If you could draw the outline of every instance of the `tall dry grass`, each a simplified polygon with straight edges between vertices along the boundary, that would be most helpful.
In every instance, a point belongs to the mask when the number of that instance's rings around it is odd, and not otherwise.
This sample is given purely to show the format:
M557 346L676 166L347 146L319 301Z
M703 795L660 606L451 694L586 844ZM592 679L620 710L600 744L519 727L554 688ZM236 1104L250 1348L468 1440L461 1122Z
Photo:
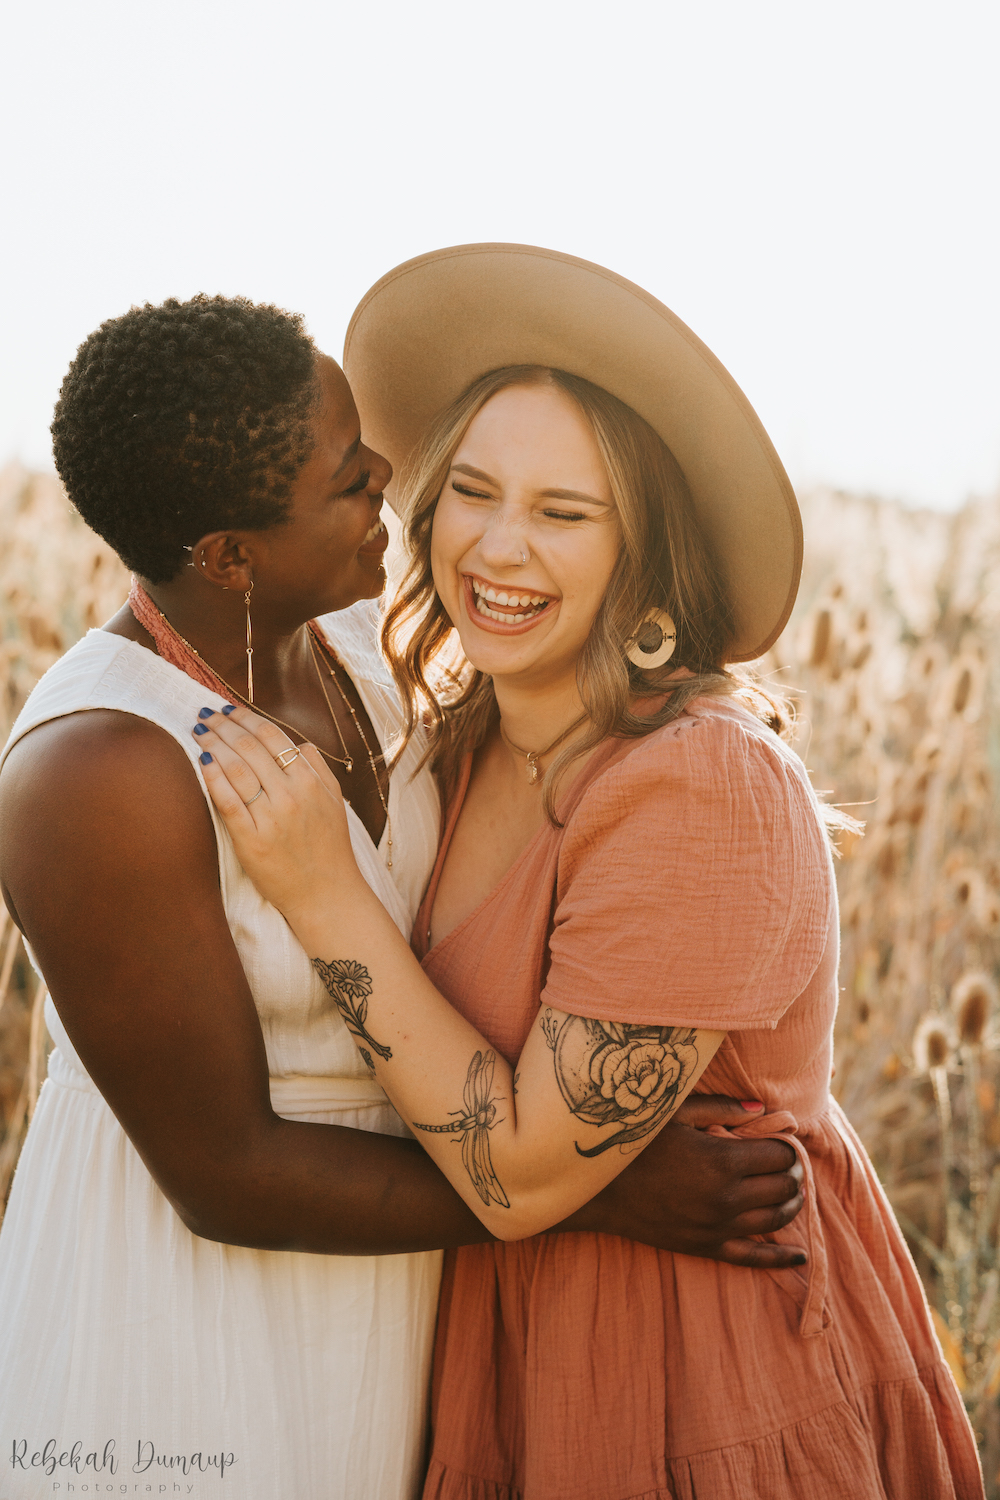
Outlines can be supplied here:
M99 625L120 607L128 591L128 574L116 557L84 524L68 504L60 484L53 476L33 474L14 464L0 471L0 744L36 681L86 630ZM27 961L18 930L0 906L0 1215L4 1206L17 1157L45 1072L46 1041L42 1014L45 992Z
M1000 628L1000 504L972 503L953 515L911 512L891 503L819 491L804 497L807 561L797 608L783 638L759 666L798 696L797 744L817 784L866 823L864 837L844 835L838 874L842 906L842 1000L837 1022L835 1092L866 1143L921 1268L945 1350L982 1440L990 1495L1000 1494L1000 1262L997 1250L1000 1203L1000 1024L995 986L1000 973L1000 835L994 790L1000 770L1000 714L996 694ZM55 480L10 467L0 475L0 729L5 732L35 680L78 636L113 613L127 593L126 572L71 512ZM26 965L17 931L0 932L0 1204L44 1073L43 992Z
M817 491L804 503L808 558L796 612L783 637L761 667L799 692L798 746L817 784L866 823L864 837L843 836L838 878L842 915L841 1003L837 1020L834 1090L870 1152L924 1277L942 1344L980 1436L990 1495L1000 1493L1000 1261L997 1248L1000 1207L1000 1062L996 980L1000 974L1000 835L995 790L1000 763L1000 710L996 694L1000 631L1000 504L975 501L953 515L915 513L885 502Z

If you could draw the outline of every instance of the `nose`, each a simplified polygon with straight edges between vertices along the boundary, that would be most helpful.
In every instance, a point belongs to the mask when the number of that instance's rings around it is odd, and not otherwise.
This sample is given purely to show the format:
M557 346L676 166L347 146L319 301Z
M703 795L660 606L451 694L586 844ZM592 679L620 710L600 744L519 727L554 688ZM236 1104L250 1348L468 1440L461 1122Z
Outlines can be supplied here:
M516 520L498 509L493 514L479 543L479 550L484 564L493 569L518 567L522 565L525 548L521 539L521 527Z
M383 456L369 449L370 458L369 469L369 483L367 489L368 496L372 502L380 501L384 490L393 477L393 469L391 463Z

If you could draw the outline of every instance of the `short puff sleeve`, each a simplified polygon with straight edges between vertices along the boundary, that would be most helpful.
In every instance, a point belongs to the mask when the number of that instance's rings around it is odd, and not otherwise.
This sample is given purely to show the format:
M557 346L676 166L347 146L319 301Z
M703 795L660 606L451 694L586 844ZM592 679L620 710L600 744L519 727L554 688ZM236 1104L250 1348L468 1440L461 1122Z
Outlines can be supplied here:
M736 1031L774 1027L817 970L837 918L831 855L818 801L800 759L752 715L734 705L696 706L681 719L647 736L591 783L568 821L560 854L550 960L541 1002L564 1011L603 1020Z

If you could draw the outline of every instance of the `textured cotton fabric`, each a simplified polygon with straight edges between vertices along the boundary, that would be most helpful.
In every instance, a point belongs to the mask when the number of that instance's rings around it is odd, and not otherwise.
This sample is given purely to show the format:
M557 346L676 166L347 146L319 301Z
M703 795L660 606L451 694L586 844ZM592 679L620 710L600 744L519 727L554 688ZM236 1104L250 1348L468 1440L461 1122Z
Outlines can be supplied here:
M435 1361L434 1444L425 1500L878 1500L975 1500L983 1494L975 1443L956 1388L939 1352L915 1268L862 1146L829 1092L838 959L837 912L831 857L814 793L798 757L733 701L704 699L672 724L638 741L610 741L596 751L558 809L565 828L544 827L482 904L428 952L429 920L440 869L468 780L468 763L449 816L438 864L415 927L415 946L432 981L508 1060L515 1062L541 1003L595 1018L725 1030L727 1037L697 1088L763 1102L767 1111L743 1132L788 1138L805 1167L805 1208L778 1239L808 1247L807 1268L768 1273L667 1253L611 1236L545 1234L524 1242L466 1247L447 1255Z
M348 1257L258 1251L208 1242L189 1233L165 1199L78 1058L49 1000L45 1018L56 1045L16 1175L0 1241L0 1493L8 1500L72 1493L146 1492L255 1500L411 1500L419 1490L424 1456L427 1387L441 1253ZM371 1078L311 963L279 913L262 900L235 858L230 839L209 801L217 837L221 888L227 917L257 1008L268 1056L273 1107L282 1116L400 1135L408 1132ZM15 725L10 744L45 720L93 707L117 709L155 722L176 738L199 774L197 743L189 733L201 706L224 701L143 647L103 631L92 631L42 679ZM394 867L391 875L358 819L348 813L358 866L404 933L408 933L440 832L437 792L427 772L410 781L417 746L391 779ZM382 744L400 725L395 692L375 648L375 607L364 603L320 622L357 686ZM51 1439L57 1455L80 1443L79 1472L67 1465L51 1475L10 1465L12 1446L23 1442L27 1460ZM108 1441L118 1469L84 1467L88 1452L103 1460ZM233 1455L220 1479L219 1454Z

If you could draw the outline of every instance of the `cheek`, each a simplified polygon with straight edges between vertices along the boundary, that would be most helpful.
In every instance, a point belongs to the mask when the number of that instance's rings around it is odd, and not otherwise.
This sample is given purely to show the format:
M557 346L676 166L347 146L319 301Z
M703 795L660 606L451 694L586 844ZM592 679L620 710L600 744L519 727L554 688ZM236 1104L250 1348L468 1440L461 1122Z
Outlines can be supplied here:
M581 619L586 618L588 629L599 610L613 576L617 563L619 548L617 536L604 533L596 546L594 538L589 538L587 545L575 550L575 556L567 560L565 594L572 603L574 615Z
M340 502L333 506L322 528L327 551L347 562L362 542L371 524L371 508L365 496L361 495ZM323 546L317 537L318 551Z
M454 570L479 537L478 533L462 509L442 498L436 509L432 526L430 550L432 570L440 592L441 585L457 587Z

